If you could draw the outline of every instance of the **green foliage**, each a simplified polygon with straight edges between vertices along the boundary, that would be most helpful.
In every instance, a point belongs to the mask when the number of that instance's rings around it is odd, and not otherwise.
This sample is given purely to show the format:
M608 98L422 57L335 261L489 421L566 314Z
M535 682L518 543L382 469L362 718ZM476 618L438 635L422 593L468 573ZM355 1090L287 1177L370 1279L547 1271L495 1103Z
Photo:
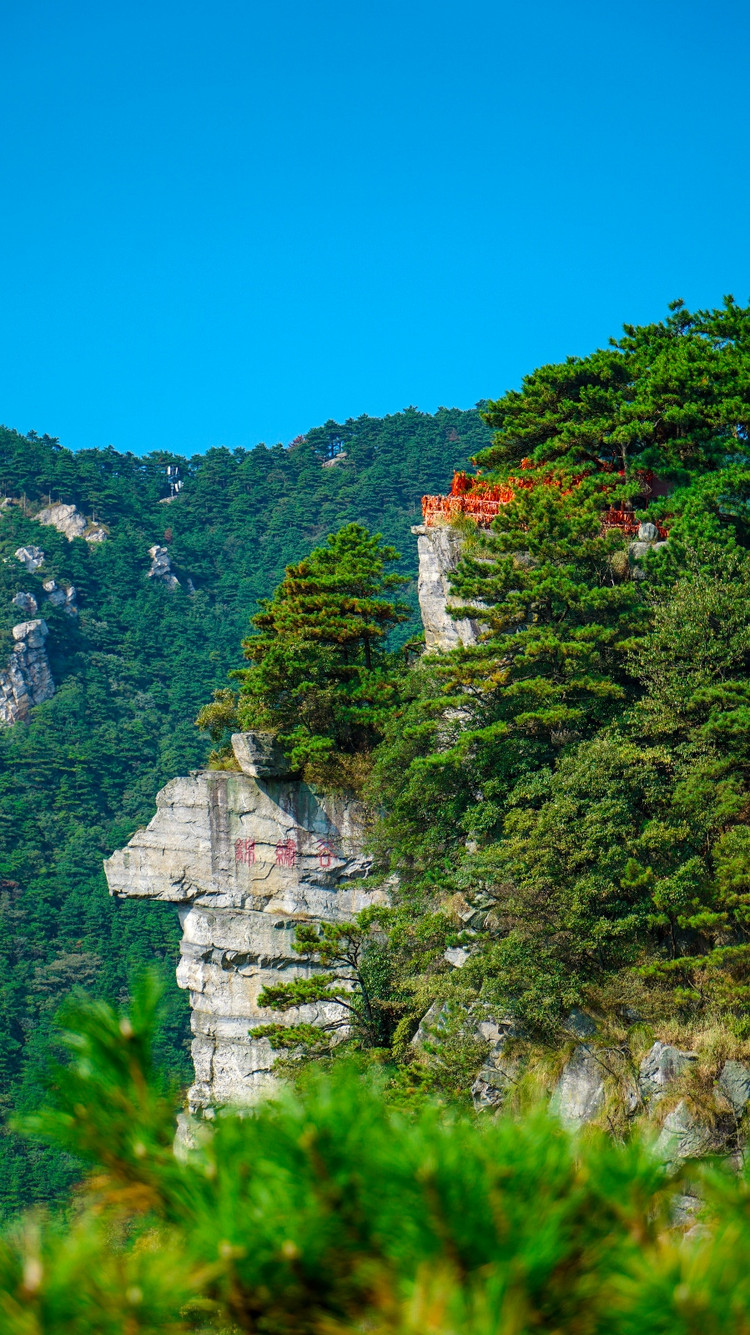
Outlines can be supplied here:
M301 1007L313 1005L317 1008L315 1025L306 1020L289 1024L271 1023L256 1027L250 1031L255 1037L268 1037L275 1049L297 1050L299 1055L330 1055L342 1038L351 1035L357 1044L366 1048L386 1046L389 1037L387 985L388 980L377 966L378 941L373 929L378 915L377 910L363 910L354 923L301 923L296 926L293 947L296 953L329 971L262 988L257 1004L283 1013Z
M539 488L503 507L491 534L477 538L460 561L452 586L462 602L455 615L471 615L483 630L478 644L421 665L411 707L393 722L377 760L375 784L388 809L382 839L426 863L437 854L455 854L462 836L486 838L500 831L509 797L516 784L554 763L559 753L618 717L634 693L635 683L628 667L627 651L633 636L647 624L647 611L637 583L615 579L610 558L621 543L619 536L600 533L596 496L582 486L571 496L556 488Z
M242 642L245 654L254 667L232 673L241 682L236 714L243 729L272 729L287 750L292 767L313 782L338 777L351 781L356 769L349 758L365 758L382 735L384 724L396 701L399 671L385 651L384 640L390 630L408 618L410 609L387 596L407 579L386 570L399 557L397 552L358 524L349 524L328 538L326 546L314 549L303 561L287 567L283 581L252 621L258 633ZM218 700L203 717L216 726Z
M750 981L748 823L750 680L748 414L750 410L750 312L728 299L722 310L689 314L679 302L663 324L625 330L625 338L585 358L538 370L483 413L497 437L476 459L498 478L517 476L520 459L531 461L512 503L502 507L490 534L469 536L452 583L456 616L471 616L481 629L478 645L419 663L376 757L368 794L383 812L378 831L379 855L401 877L397 913L414 924L425 911L445 911L470 957L460 972L398 949L400 978L416 998L455 994L459 1006L479 1004L516 1013L528 1031L552 1036L571 1005L612 1003L635 992L646 1015L674 1017L687 1026L718 1023L744 1040ZM618 496L644 494L635 471L646 467L679 485L648 509L669 527L669 542L635 563L621 536L600 530L600 510ZM623 482L612 489L613 470L622 470Z
M747 1188L743 1180L696 1169L705 1206L702 1227L686 1237L669 1221L685 1187L684 1176L669 1177L644 1144L618 1146L597 1135L578 1143L538 1111L522 1118L475 1120L427 1100L410 1114L390 1101L384 1074L345 1064L329 1075L309 1071L299 1093L285 1092L247 1117L223 1115L203 1131L198 1148L175 1160L167 1148L172 1116L159 1093L151 1094L148 1006L127 1018L89 1004L70 1017L73 1066L56 1072L51 1101L36 1123L46 1136L59 1139L93 1169L64 1231L53 1222L21 1221L0 1242L0 1315L8 1335L70 1330L78 1335L203 1329L317 1335L368 1329L387 1335L486 1335L536 1330L615 1335L742 1335L750 1330L750 1231L747 1220ZM83 1081L90 1117L75 1117Z
M750 307L741 307L729 296L720 309L689 313L682 302L673 302L667 320L646 326L625 326L623 337L585 357L569 357L563 364L543 366L524 378L523 388L488 404L482 415L497 432L492 446L478 453L477 461L493 469L506 469L527 456L536 463L563 462L569 467L606 462L618 469L651 468L663 475L682 476L716 468L737 456L747 457L750 425Z

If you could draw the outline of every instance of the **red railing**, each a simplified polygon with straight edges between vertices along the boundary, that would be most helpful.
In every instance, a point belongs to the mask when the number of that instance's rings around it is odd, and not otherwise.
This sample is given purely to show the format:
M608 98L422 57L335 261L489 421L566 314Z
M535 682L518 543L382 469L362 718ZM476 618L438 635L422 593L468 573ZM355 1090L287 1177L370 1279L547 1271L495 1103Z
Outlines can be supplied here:
M500 507L513 499L513 493L508 487L507 495L502 498L494 499L478 495L455 496L427 495L422 497L422 509L424 522L428 527L442 521L449 521L458 515L465 515L481 526L489 526L498 514Z
M516 488L532 488L534 484L530 479L511 479L513 486L488 483L477 477L469 476L464 472L455 472L449 495L426 495L422 497L423 520L426 526L447 522L460 515L465 515L480 526L489 527L497 515L501 507L513 500ZM601 516L602 531L617 529L629 536L636 536L640 523L631 511L611 507ZM655 521L659 538L665 540L668 532L661 523ZM644 475L645 489L648 495L653 474ZM520 467L528 466L525 459Z
M636 536L641 523L631 511L619 510L612 507L601 515L601 522L602 530L617 529L629 536ZM669 531L658 521L652 520L656 528L659 540L666 540Z

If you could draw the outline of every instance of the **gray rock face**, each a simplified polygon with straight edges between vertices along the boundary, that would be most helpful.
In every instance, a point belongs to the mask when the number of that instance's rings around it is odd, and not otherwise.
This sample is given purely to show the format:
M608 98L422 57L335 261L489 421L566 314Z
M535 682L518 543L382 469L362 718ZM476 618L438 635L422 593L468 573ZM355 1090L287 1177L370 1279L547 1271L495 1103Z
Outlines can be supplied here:
M30 619L35 618L38 610L37 601L31 593L21 591L16 594L12 600L13 605L17 607L21 612L25 619Z
M357 803L342 796L322 796L301 782L268 775L261 777L229 771L207 771L171 781L157 797L157 812L150 824L104 864L112 895L170 901L178 905L183 934L177 981L190 995L195 1081L188 1095L194 1113L222 1104L249 1105L273 1085L271 1069L276 1056L266 1039L251 1039L248 1029L266 1022L316 1022L325 1018L327 1007L307 1006L279 1015L259 1007L257 998L264 985L314 973L318 967L301 960L291 949L296 922L349 920L368 904L385 901L384 892L367 887L368 860L362 854L365 815Z
M686 1100L681 1100L665 1119L661 1132L654 1147L655 1155L666 1163L675 1163L684 1159L705 1156L720 1147L716 1136L710 1127L700 1121Z
M42 618L20 623L13 627L14 647L5 669L0 670L0 725L9 726L28 716L32 707L49 699L54 695L55 687L46 653L45 644L48 628Z
M147 577L155 579L173 589L180 587L180 582L171 569L171 561L167 547L155 545L150 548L148 553L151 558L151 566Z
M640 1066L638 1084L641 1096L645 1102L657 1102L662 1097L667 1086L678 1077L687 1066L698 1059L696 1054L682 1051L672 1046L657 1041L643 1059Z
M603 1108L605 1097L605 1068L594 1052L586 1044L580 1044L574 1051L562 1073L552 1097L550 1108L564 1124L572 1128L581 1126L595 1118Z
M490 1043L489 1052L471 1087L471 1094L475 1109L496 1108L501 1106L519 1078L521 1063L518 1057L510 1056L507 1051L508 1045L515 1032L515 1024L512 1017L505 1017L497 1021L492 1019L481 1021L476 1030L477 1037Z
M717 1087L730 1104L736 1117L741 1118L750 1102L750 1070L744 1063L734 1060L728 1060L724 1065L717 1081Z
M462 542L460 533L448 525L425 526L420 524L411 530L418 538L419 569L418 590L421 617L424 628L427 652L448 651L461 645L469 646L478 642L479 624L469 619L453 620L448 609L457 602L450 595L450 577L458 564Z
M50 579L43 582L43 586L46 596L45 601L55 607L61 607L69 616L78 616L78 611L76 604L77 596L75 587L71 585L64 589L60 588L54 579Z
M274 734L263 732L233 734L231 739L234 755L243 774L258 778L287 774L288 768L281 747L277 744Z
M43 525L53 527L70 541L76 538L81 538L90 543L98 543L106 540L107 532L101 525L93 521L89 523L73 504L58 503L49 505L37 513L35 520Z
M597 1025L593 1018L575 1006L566 1017L565 1026L570 1033L581 1039L591 1038L597 1031Z
M28 572L32 573L40 567L44 562L45 558L45 554L43 550L37 546L33 545L19 547L14 554L17 560L22 563Z

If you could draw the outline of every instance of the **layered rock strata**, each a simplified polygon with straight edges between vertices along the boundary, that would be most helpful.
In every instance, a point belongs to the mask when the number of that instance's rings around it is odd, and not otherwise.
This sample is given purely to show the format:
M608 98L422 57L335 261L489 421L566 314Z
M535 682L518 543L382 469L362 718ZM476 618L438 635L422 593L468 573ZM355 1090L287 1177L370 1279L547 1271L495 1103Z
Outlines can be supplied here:
M237 759L244 771L200 771L171 781L158 795L155 818L104 864L111 894L121 897L169 901L178 907L183 933L177 981L190 995L195 1081L187 1096L191 1112L204 1113L219 1104L249 1105L270 1088L275 1054L267 1040L250 1037L249 1029L270 1021L315 1023L328 1018L325 1006L305 1006L281 1016L259 1006L257 998L265 985L315 973L317 966L301 960L292 948L296 923L306 921L346 921L383 895L367 886L368 860L363 856L364 812L356 802L341 796L324 795L278 771L284 766L267 739L246 733L233 739Z
M45 621L39 618L19 623L13 627L12 632L15 643L5 669L0 670L0 725L9 726L28 716L32 707L49 699L54 695L55 687L46 652L45 641L48 631Z

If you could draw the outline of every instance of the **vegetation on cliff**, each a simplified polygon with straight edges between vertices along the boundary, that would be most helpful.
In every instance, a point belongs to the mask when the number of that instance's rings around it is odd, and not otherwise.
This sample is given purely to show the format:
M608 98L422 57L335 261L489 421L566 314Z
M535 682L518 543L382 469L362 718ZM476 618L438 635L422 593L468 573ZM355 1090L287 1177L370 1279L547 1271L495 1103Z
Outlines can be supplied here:
M435 1042L470 1036L465 1014L512 1015L530 1037L554 1039L573 1005L658 1026L668 1020L687 1034L717 1026L743 1053L748 1040L750 858L749 785L750 614L746 594L750 572L750 311L728 301L722 310L691 315L678 303L665 323L632 330L608 350L539 371L484 413L498 434L478 456L487 480L515 490L488 532L467 528L464 555L453 580L457 617L470 615L481 627L479 642L402 668L382 740L372 748L366 790L379 818L376 849L383 869L399 876L391 910L369 926L373 949L390 959L374 1004L398 1019L384 1039L394 1058L426 1078L409 1039L429 1005L439 1002L454 1019ZM635 503L643 518L661 517L670 530L668 543L636 545L601 519L613 502ZM359 1025L362 1042L383 1041Z
M388 418L326 424L292 445L232 451L220 448L188 460L167 450L142 458L107 449L72 452L50 438L0 429L0 484L13 502L0 515L0 637L3 656L11 650L10 626L25 617L11 601L19 590L32 593L51 630L47 641L57 694L23 721L0 731L0 1212L12 1212L25 1202L58 1200L79 1172L56 1148L22 1142L7 1129L9 1116L37 1107L44 1067L54 1046L53 1014L76 986L115 1002L127 996L130 975L145 963L159 962L169 998L159 1037L160 1056L183 1085L189 1078L187 999L174 982L180 927L171 907L115 902L108 897L101 861L153 815L155 794L170 778L206 763L207 742L192 720L240 658L238 647L261 600L270 597L287 564L299 562L334 528L365 521L403 552L404 600L415 606L416 558L408 527L419 518L419 492L438 489L446 475L491 438L478 413L444 409L432 416L411 409ZM50 499L71 503L108 527L105 543L70 540L33 517ZM51 578L77 588L78 617L48 603L43 583ZM149 577L149 546L166 544L180 587ZM20 546L42 547L45 564L31 573L13 555ZM179 464L184 489L170 502L165 468ZM327 467L332 441L343 440L346 455Z

